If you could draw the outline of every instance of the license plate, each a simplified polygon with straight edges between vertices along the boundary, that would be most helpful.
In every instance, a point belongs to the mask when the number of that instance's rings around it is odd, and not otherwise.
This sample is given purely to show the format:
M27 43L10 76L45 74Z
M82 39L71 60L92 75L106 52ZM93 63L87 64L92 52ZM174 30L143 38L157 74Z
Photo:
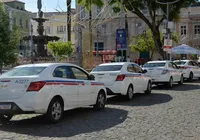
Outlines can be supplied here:
M1 110L7 110L11 109L11 104L1 104L0 107Z

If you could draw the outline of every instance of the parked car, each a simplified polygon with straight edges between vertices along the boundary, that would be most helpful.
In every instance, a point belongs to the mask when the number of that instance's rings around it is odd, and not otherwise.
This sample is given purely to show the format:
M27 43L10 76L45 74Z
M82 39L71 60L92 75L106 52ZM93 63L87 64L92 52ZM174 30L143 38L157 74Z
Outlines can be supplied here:
M189 81L191 81L195 78L200 78L200 68L198 62L191 60L175 60L174 63L178 65L176 66L180 66L178 67L183 70L184 74L184 78L188 80Z
M104 84L94 80L94 76L89 75L85 70L77 66L72 64L58 63L45 63L41 64L34 64L24 65L18 66L14 68L6 73L0 76L0 121L7 121L11 119L13 115L20 114L29 113L33 113L46 114L48 118L51 122L55 123L61 120L63 116L63 112L66 110L72 109L84 106L88 106L93 105L97 109L104 109L107 97L106 90Z
M107 94L110 95L125 95L129 101L130 100L131 100L133 96L134 93L142 93L149 94L151 93L152 83L150 77L148 77L139 65L131 62L117 62L113 63L109 63L101 64L96 67L92 70L90 74L94 75L96 80L105 84L107 90Z
M143 67L144 70L148 70L147 71L146 75L147 73L151 78L153 83L156 84L161 84L163 83L167 86L171 88L173 87L173 83L178 82L180 85L183 84L183 73L181 69L179 69L177 65L171 61L148 61Z

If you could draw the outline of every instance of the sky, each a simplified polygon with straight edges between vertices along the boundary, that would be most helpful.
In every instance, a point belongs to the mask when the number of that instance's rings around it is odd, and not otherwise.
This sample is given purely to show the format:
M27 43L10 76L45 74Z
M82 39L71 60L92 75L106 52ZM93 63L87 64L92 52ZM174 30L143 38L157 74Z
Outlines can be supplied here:
M67 10L66 4L66 0L42 0L42 11L45 12L53 12L57 11L55 9L59 10L60 12L63 11L67 11L66 8ZM37 6L37 0L18 0L24 2L25 4L25 8L27 11L36 12L38 11ZM75 0L72 0L72 8L75 8Z

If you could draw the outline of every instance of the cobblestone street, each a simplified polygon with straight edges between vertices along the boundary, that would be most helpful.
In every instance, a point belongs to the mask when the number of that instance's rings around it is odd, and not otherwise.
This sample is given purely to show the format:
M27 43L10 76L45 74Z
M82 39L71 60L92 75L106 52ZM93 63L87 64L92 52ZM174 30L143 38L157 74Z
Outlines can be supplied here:
M9 124L0 125L0 140L27 140L25 139L34 140L34 139L45 140L102 140L106 139L111 140L169 140L200 140L200 81L194 81L193 83L185 83L183 86L175 85L173 89L168 90L162 86L154 87L152 95L146 96L143 94L136 94L133 100L128 102L119 97L114 97L109 99L105 110L97 112L91 108L85 108L69 111L66 112L63 120L57 124L48 124L43 116L29 115L23 115L15 116Z

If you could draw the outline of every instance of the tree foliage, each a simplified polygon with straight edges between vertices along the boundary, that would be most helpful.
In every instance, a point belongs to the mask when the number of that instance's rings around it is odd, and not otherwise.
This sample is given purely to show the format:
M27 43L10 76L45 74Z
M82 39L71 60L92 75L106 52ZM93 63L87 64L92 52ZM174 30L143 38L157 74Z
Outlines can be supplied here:
M69 57L73 55L74 51L74 49L71 41L67 41L69 42L50 42L48 43L48 47L51 51L54 57L59 58L59 62L60 61L65 57Z
M153 35L153 39L155 44L156 49L159 53L165 60L165 57L164 52L162 48L163 46L163 41L162 43L163 38L161 38L159 28L164 19L168 18L166 17L167 5L165 4L160 4L156 1L158 0L123 0L123 6L129 11L133 13L143 20L150 29L151 30ZM180 9L184 7L187 7L193 3L197 2L199 0L180 0L173 4L169 4L169 20L171 21L175 21L179 19ZM176 0L167 0L169 1L163 0L159 0L157 1L165 3L168 2L173 2ZM143 13L142 11L143 9L147 9L148 11L148 16ZM112 0L114 4L115 3L119 3L121 1L119 0ZM159 12L159 10L162 10L162 12Z
M91 11L91 9L92 7L90 6L95 5L99 7L102 7L104 4L102 0L76 0L77 3L82 6L86 8L86 10Z
M131 51L136 52L149 52L150 50L151 54L150 58L151 60L153 56L156 51L155 43L154 43L152 31L149 28L147 31L143 32L143 34L138 35L134 37L133 38L134 44L130 45ZM179 38L177 33L173 32L172 35L172 40L177 43L178 43L179 39ZM160 34L161 38L162 38L162 36L164 35Z
M10 20L7 12L3 4L3 3L0 2L0 72L2 68L2 67L8 65L13 64L17 61L17 57L16 53L17 51L17 47L19 43L20 37L20 32L18 28L19 27L14 26L12 30L10 30L10 26L9 21Z

